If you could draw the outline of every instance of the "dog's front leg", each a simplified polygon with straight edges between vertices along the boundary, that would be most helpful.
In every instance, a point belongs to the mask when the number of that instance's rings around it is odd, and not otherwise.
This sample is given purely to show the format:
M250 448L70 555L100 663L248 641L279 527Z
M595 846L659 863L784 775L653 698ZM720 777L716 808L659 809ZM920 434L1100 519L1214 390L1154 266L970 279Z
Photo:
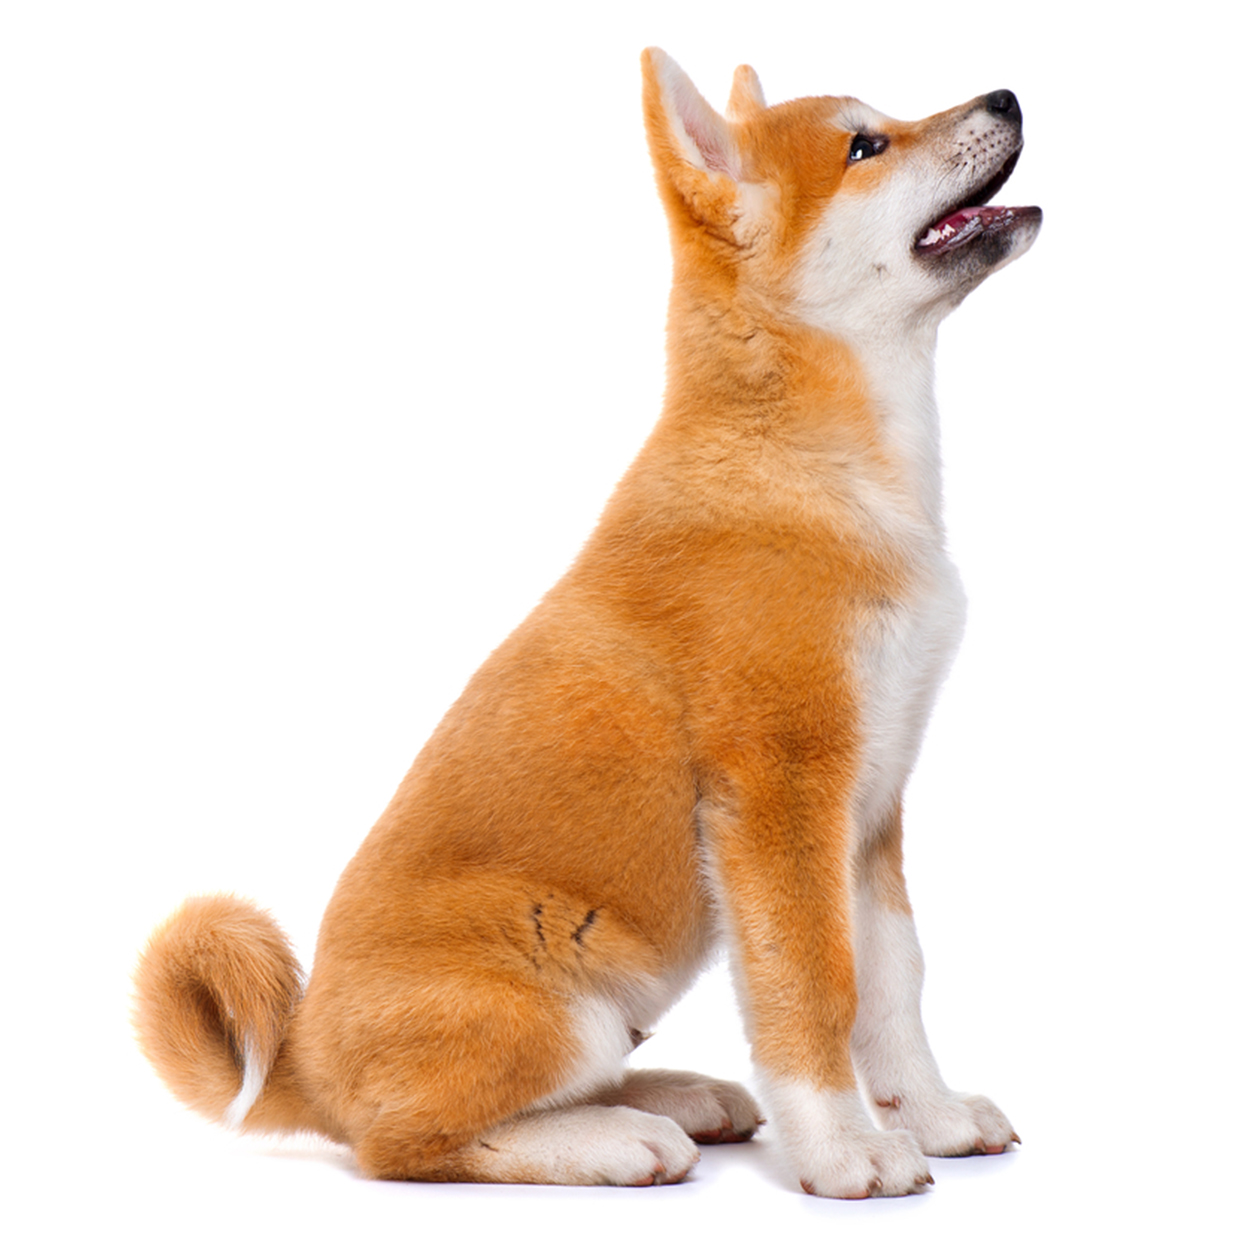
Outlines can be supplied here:
M858 1093L851 1055L851 1039L857 1006L852 913L853 893L851 857L854 835L849 803L839 803L837 778L796 780L793 768L760 766L748 784L738 780L728 786L725 802L704 801L700 815L712 869L719 884L739 995L770 1120L804 1190L821 1196L855 1198L916 1193L932 1180L917 1141L908 1131L878 1131Z
M902 837L901 806L896 804L883 830L860 847L856 876L856 952L858 1011L851 1044L857 1070L884 1126L912 1131L927 1156L953 1156L1002 1152L1010 1142L1019 1140L1004 1114L988 1098L952 1092L943 1081L927 1040L920 1011L923 962L902 872Z

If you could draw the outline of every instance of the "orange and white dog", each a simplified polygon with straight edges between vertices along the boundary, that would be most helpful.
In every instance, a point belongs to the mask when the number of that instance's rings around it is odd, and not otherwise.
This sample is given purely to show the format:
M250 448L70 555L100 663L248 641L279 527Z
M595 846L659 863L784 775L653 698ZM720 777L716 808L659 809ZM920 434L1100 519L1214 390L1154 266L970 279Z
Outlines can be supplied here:
M1029 248L1042 221L1039 209L984 206L1009 175L1022 145L1017 99L1001 89L918 123L897 123L852 98L807 98L768 108L753 70L737 70L726 118L713 111L670 57L653 49L643 55L645 122L675 254L664 414L570 571L484 665L438 728L341 879L324 918L307 991L286 939L263 911L230 897L193 898L152 936L137 973L136 1021L143 1049L177 1096L199 1112L246 1131L315 1131L351 1146L361 1171L375 1178L637 1185L684 1178L703 1143L750 1138L762 1120L742 1087L686 1073L626 1069L626 1056L722 946L728 947L764 1102L797 1179L809 1193L845 1198L918 1192L931 1182L925 1157L1001 1152L1018 1138L991 1101L950 1091L939 1074L920 1019L922 964L901 869L901 799L931 707L960 637L965 600L944 546L932 356L939 322L979 283Z

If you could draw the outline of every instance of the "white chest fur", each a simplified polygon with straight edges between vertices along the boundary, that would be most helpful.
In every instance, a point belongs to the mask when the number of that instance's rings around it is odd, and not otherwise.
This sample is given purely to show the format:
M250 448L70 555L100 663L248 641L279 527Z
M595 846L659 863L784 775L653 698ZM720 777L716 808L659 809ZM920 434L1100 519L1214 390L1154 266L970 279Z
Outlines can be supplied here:
M941 515L941 467L932 364L935 334L925 332L911 339L906 348L863 350L879 403L885 415L882 431L897 473L895 488L878 494L872 511L878 528L903 556L909 571L904 592L881 605L861 632L855 656L863 749L857 804L862 829L874 829L889 815L914 764L939 689L952 664L964 628L966 601L958 572L947 555Z
M872 621L862 630L855 658L861 723L862 761L856 798L860 827L866 830L879 827L889 814L913 766L939 689L952 663L962 633L966 603L957 571L944 553L936 549L905 597L882 605Z

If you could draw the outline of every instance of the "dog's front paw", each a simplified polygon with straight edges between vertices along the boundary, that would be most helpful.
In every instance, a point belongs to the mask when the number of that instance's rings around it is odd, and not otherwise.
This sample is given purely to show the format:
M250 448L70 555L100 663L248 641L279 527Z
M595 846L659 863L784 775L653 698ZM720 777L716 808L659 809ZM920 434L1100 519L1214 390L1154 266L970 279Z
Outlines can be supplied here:
M641 1069L628 1072L621 1084L595 1100L601 1104L628 1106L673 1120L695 1141L702 1145L745 1141L753 1136L762 1120L758 1106L743 1086L734 1082L718 1080L689 1072Z
M800 1184L806 1193L818 1196L848 1199L899 1196L922 1192L933 1180L922 1152L915 1138L903 1130L840 1135L836 1141L829 1143L800 1169Z
M918 1193L933 1183L926 1160L915 1137L906 1131L879 1131L873 1127L856 1089L822 1090L799 1082L768 1082L767 1104L773 1116L780 1140L803 1189L813 1195L850 1199Z
M1020 1141L1006 1117L991 1100L982 1096L948 1092L942 1096L900 1097L877 1101L879 1119L886 1128L907 1130L914 1135L925 1155L936 1157L954 1157L1003 1153L1010 1143Z

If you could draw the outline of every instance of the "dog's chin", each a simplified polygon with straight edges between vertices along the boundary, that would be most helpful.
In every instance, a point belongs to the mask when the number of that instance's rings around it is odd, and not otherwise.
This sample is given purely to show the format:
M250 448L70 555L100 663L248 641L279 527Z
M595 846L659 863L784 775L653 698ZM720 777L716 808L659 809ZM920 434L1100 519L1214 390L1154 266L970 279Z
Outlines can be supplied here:
M947 229L946 235L927 247L918 242L913 246L913 256L922 269L945 284L961 287L980 280L1028 250L1039 233L1043 218L1042 210L1036 206L1010 208L993 206L962 210L930 228L929 235Z

